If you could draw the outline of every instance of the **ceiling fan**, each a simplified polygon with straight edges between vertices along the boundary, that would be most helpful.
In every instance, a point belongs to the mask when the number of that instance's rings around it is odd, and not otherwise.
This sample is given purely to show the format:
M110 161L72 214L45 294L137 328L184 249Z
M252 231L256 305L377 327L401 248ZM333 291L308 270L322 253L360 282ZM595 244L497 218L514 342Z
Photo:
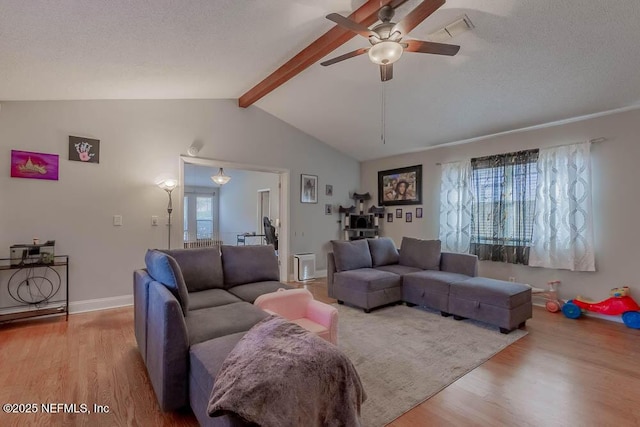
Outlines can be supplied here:
M445 3L445 0L425 0L401 20L396 23L392 22L395 11L391 5L383 6L378 13L378 19L382 22L370 28L336 13L329 14L325 17L341 27L367 38L372 46L353 51L322 62L321 65L328 66L344 60L358 56L368 52L369 57L372 62L379 65L382 82L393 79L393 63L399 59L404 51L409 52L435 54L453 56L459 51L461 46L416 40L402 40L408 33Z

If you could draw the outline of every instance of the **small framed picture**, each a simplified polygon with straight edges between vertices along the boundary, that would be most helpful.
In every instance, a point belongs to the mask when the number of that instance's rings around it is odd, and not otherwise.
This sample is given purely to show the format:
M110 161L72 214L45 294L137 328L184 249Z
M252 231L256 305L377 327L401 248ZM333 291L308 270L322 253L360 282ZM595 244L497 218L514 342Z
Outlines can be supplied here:
M314 175L301 174L301 186L300 190L301 198L301 203L318 203L318 177Z
M332 215L333 211L333 205L329 204L325 204L325 215Z
M68 152L70 161L76 161L88 163L99 163L100 151L100 141L96 139L84 138L83 137L69 136Z
M396 208L396 218L402 218L402 209L398 208L397 210Z
M393 213L387 213L387 222L393 222Z
M325 190L325 195L331 197L333 196L333 186L331 185L326 185Z
M411 212L407 212L406 215L406 222L412 222L412 214Z
M422 218L423 216L423 208L416 208L416 218Z

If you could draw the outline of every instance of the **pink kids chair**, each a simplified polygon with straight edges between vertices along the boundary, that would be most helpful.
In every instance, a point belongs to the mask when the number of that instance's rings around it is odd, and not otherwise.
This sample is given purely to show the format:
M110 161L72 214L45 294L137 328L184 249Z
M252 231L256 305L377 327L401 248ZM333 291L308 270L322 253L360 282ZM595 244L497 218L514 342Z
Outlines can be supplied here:
M337 328L338 326L338 312L336 308L324 303L314 300L312 295L308 290L302 289L296 289L286 290L281 288L276 292L260 295L253 304L269 313L278 315L314 333L320 337L336 345L338 344Z

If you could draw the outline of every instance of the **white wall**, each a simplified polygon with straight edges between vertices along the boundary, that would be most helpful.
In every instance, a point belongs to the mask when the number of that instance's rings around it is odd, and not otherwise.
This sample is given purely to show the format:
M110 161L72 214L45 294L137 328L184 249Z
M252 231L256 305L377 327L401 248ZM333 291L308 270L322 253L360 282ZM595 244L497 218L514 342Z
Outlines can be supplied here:
M423 164L423 198L424 218L408 224L402 220L384 224L384 234L393 238L398 246L405 235L423 238L438 238L440 169L436 164L492 154L585 141L604 136L608 141L592 145L593 199L597 273L585 273L537 268L485 261L480 263L480 275L502 279L512 276L518 281L545 288L545 282L556 279L561 280L560 294L565 298L572 298L579 294L598 300L608 297L609 288L629 285L633 293L640 301L640 282L638 274L638 245L640 241L640 228L637 223L640 216L640 200L638 186L640 182L640 109L583 121L496 137L467 144L445 147L367 162L361 165L361 179L363 190L377 195L377 171L416 164ZM415 212L415 206L409 208Z
M230 181L220 188L220 207L219 211L220 221L220 237L225 244L236 245L236 235L246 232L254 232L260 234L257 224L258 200L257 191L263 189L270 189L270 206L271 213L270 218L279 218L279 175L271 173L225 169L225 174L231 177ZM260 244L260 238L247 238L247 244Z
M334 184L334 196L330 199L335 205L349 203L349 192L359 188L359 163L257 108L239 109L236 100L145 100L141 101L89 101L3 102L0 112L0 150L4 159L0 164L0 257L8 256L11 243L30 242L33 237L56 240L57 253L71 255L70 300L76 301L132 294L132 271L143 266L146 248L167 246L166 226L151 227L151 215L166 216L166 193L154 186L154 179L161 174L179 175L180 157L196 139L204 145L198 156L224 161L289 169L291 194L290 213L290 253L315 252L318 256L318 268L325 268L327 242L338 234L337 216L324 216L325 197L321 195L318 205L299 204L300 173L318 175L321 188L327 183ZM9 157L11 149L60 154L60 181L51 181L10 178ZM67 161L68 135L98 138L101 142L100 165ZM114 214L123 215L123 227L114 227L111 221ZM177 226L173 228L172 242L180 242L182 230Z

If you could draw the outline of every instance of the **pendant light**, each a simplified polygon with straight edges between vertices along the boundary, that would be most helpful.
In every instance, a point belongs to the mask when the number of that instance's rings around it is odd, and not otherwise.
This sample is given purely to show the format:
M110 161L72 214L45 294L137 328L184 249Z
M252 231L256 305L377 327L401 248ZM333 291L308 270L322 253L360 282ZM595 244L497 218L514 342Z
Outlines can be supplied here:
M228 176L224 174L223 168L220 168L218 173L215 175L211 176L212 181L216 183L216 184L223 185L229 182L231 178L231 177Z

